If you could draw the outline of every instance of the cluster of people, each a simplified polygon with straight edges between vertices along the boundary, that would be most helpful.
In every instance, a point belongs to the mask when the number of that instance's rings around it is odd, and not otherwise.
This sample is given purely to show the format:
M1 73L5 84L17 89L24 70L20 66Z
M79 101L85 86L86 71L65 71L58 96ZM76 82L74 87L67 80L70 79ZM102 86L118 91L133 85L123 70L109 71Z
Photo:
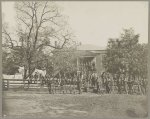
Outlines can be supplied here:
M104 93L114 93L123 94L121 93L130 94L138 93L141 94L146 94L146 86L147 84L145 79L142 79L138 80L134 77L124 74L115 74L113 75L109 73L105 72L104 72L100 75L99 75L95 72L83 72L79 72L77 73L66 75L65 74L56 76L57 77L47 76L45 80L45 81L49 88L49 92L51 93L55 93L58 91L62 92L63 93L74 93L78 91L79 95L80 94L83 92L91 92L103 94Z
M75 93L77 92L81 94L83 92L90 92L103 94L104 93L114 93L123 94L121 93L130 94L135 94L133 93L140 94L146 94L147 86L147 82L146 77L141 77L138 75L129 74L129 73L130 72L113 74L106 72L99 73L95 71L97 70L88 70L90 69L74 72L66 72L60 71L55 75L50 75L47 73L45 68L41 69L42 70L38 69L35 68L32 73L27 79L28 83L28 88L29 86L29 84L36 83L41 85L41 87L45 85L47 85L50 93L55 93L59 91L61 93ZM21 73L23 78L24 76L25 67L19 67L19 68L20 75Z

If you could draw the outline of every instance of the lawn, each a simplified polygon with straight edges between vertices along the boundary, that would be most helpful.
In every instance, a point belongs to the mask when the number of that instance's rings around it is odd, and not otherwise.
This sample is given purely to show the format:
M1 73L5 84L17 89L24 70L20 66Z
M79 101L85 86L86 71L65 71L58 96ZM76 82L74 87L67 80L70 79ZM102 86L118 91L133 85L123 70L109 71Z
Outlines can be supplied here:
M103 117L107 118L108 117L146 117L147 115L147 100L146 96L138 95L129 95L107 94L101 95L89 93L91 94L84 93L82 94L58 94L38 93L26 91L19 92L9 91L5 91L3 94L3 112L4 116L28 115L29 116L40 116L47 115L51 117L76 116L74 117L80 116Z

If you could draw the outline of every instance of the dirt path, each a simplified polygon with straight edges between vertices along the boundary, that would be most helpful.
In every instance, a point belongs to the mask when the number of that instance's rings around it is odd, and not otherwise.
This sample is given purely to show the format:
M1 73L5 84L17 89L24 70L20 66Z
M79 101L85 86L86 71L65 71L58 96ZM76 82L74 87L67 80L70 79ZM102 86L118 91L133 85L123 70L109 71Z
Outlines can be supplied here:
M77 95L69 94L64 94L66 95L60 94L38 94L22 92L4 92L3 97L3 111L4 115L40 115L40 116L44 115L48 115L52 117L73 116L87 116L108 117L138 117L143 117L147 116L147 107L146 96L125 95L107 95L87 94L81 94L83 95L75 94Z

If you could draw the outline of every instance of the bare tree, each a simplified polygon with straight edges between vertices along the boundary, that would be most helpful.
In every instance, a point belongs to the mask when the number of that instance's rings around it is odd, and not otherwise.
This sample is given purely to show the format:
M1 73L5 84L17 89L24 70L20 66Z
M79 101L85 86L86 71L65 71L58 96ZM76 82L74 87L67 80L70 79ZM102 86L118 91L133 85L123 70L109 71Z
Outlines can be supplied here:
M12 39L5 26L3 28L3 37L6 41L7 38L7 46L13 50L17 50L22 52L21 54L22 64L26 67L25 74L25 79L27 78L26 73L27 69L29 72L29 76L32 72L33 66L31 66L32 64L36 59L38 55L38 52L46 47L50 47L52 49L62 49L62 48L67 46L67 44L71 39L72 33L70 33L66 18L62 15L60 14L60 10L58 6L53 2L49 2L47 1L43 2L35 1L36 2L31 1L28 1L24 2L17 2L15 3L15 7L17 15L17 25L18 23L17 31L17 39ZM19 40L17 40L18 37ZM57 41L57 46L56 44Z

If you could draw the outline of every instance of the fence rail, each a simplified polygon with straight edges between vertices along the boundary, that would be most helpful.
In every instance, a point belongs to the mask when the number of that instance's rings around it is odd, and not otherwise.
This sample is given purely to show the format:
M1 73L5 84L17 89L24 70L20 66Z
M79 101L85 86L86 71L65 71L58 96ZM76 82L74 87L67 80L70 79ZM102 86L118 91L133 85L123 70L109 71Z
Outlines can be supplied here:
M28 82L30 81L27 80L23 81L23 79L3 79L3 90L16 89L16 88L19 89L22 87L24 89L40 89L42 87L42 89L48 89L48 91L51 86L51 90L55 91L55 94L57 89L57 92L64 90L74 90L74 91L76 90L77 92L78 88L77 84L73 85L74 84L69 84L71 85L67 84L63 85L63 87L55 84L55 83L48 87L47 85L42 85L41 87L41 85L40 81L35 82L35 81ZM138 84L134 84L133 86L133 90L131 90L135 93L141 93L142 90L140 89L143 88L139 85ZM87 90L86 92L93 92L97 88L95 87L87 86L86 90L84 86L85 85L81 85L81 87L82 91ZM117 92L118 90L117 84L115 82L111 87L111 92ZM106 88L105 87L101 87L100 91L105 92L106 92ZM121 86L120 89L121 90L124 92L125 90L124 91L124 86ZM129 90L128 88L127 90Z
M29 84L29 81L28 80L24 81L22 80L24 79L3 79L3 90L9 90L11 87L11 89L14 88L18 88L22 86L27 85ZM31 82L30 83L30 88L39 88L41 87L37 85L41 82L38 81L37 83L34 83L33 81ZM44 87L46 87L45 85Z

